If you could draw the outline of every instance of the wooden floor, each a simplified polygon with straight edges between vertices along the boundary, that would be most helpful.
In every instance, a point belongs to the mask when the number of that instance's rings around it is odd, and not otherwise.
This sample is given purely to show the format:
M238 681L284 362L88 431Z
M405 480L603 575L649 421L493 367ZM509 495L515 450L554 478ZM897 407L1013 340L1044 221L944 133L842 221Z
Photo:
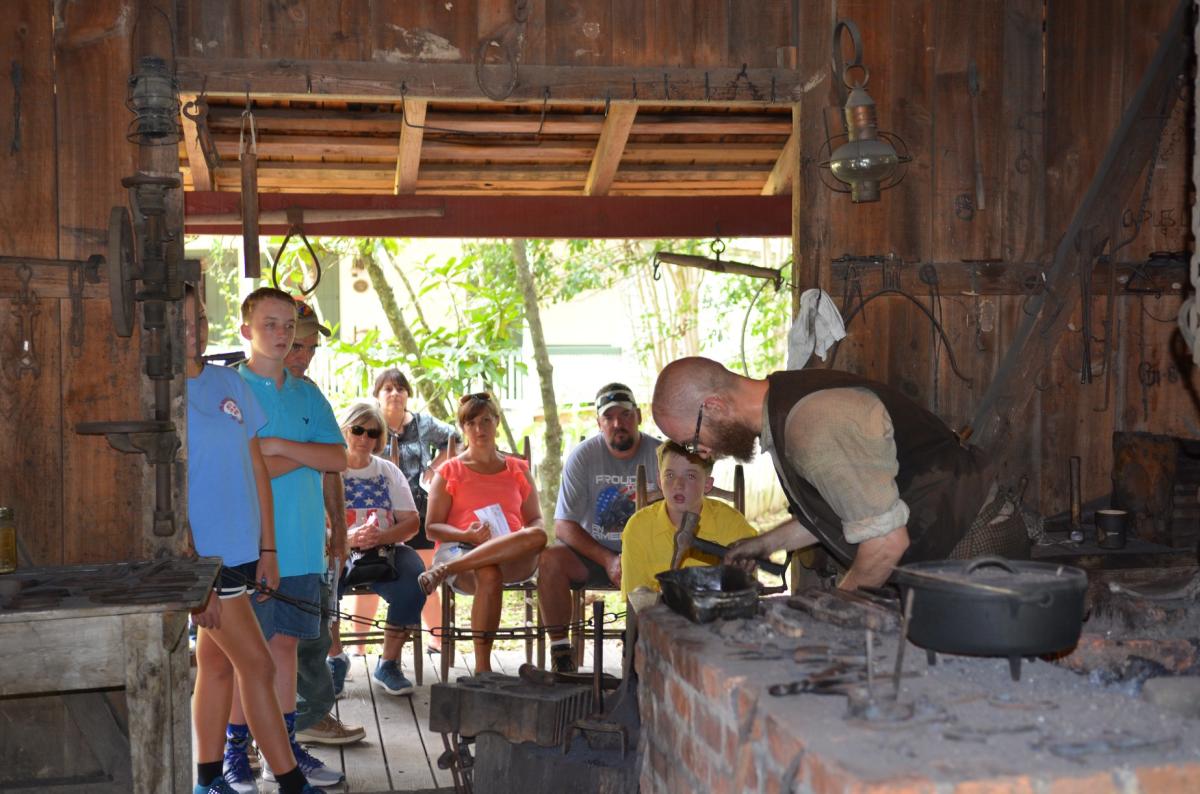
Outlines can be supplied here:
M336 712L343 723L363 726L368 734L363 742L339 748L316 745L308 746L309 751L328 765L345 773L346 783L344 789L330 788L325 791L370 792L453 792L453 783L449 772L437 769L437 758L443 751L441 735L428 731L430 685L439 681L440 661L435 653L425 658L423 684L410 696L392 696L371 683L376 656L352 657L351 677L346 681L346 697L337 702ZM524 649L493 651L493 671L513 675L525 660ZM618 640L604 642L605 671L620 676L622 646ZM472 653L458 653L449 680L474 673L474 659ZM404 673L414 681L411 649L406 646L402 658ZM586 647L585 668L591 669L591 642ZM271 794L277 790L273 784L261 784L260 791ZM469 643L460 643L460 649L468 649Z

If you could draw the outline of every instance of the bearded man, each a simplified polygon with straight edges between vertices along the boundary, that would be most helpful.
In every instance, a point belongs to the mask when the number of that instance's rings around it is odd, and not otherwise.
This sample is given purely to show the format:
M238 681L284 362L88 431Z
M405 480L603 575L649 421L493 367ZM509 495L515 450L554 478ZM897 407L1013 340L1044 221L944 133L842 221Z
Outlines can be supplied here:
M744 377L707 358L693 357L673 361L658 376L652 403L653 420L668 437L704 455L749 461L755 455L755 441L770 455L797 522L735 544L725 559L728 563L762 557L781 549L800 549L820 542L848 571L838 584L844 589L884 584L897 564L991 554L1020 558L1029 556L1029 541L1017 506L997 487L982 451L965 444L941 420L892 387L850 373L832 370L783 371L758 379Z

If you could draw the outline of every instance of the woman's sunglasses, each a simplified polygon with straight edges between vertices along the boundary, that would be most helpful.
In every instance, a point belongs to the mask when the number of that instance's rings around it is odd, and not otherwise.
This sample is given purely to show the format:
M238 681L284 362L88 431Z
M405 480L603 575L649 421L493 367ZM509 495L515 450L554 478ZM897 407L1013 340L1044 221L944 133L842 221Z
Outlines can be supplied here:
M378 428L371 428L369 429L359 425L353 425L350 429L351 433L356 436L360 436L365 433L369 439L375 440L380 438L382 434L382 430Z
M481 392L479 393L475 393L463 395L460 399L460 405L465 404L469 401L474 400L486 402L490 402L492 398L490 394L486 392Z

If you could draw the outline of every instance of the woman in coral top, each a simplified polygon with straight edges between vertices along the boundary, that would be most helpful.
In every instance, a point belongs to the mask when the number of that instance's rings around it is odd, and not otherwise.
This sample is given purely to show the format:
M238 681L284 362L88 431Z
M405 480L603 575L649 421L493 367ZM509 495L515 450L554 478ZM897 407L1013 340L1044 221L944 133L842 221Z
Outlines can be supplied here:
M502 585L527 580L535 574L538 556L547 542L538 497L527 463L519 457L501 454L495 444L500 413L491 395L485 392L463 396L456 416L468 448L438 468L430 486L426 523L427 535L438 543L433 566L418 579L427 595L445 581L457 592L474 596L471 621L477 671L491 671L490 656L493 639L483 632L493 632L499 627Z

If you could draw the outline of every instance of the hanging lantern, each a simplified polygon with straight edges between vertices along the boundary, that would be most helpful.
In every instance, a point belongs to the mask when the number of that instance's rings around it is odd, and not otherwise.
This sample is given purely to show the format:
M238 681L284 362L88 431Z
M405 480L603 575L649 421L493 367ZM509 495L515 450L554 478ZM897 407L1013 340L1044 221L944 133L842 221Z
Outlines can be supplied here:
M138 69L130 77L128 83L127 106L135 115L127 134L128 140L137 144L154 146L177 144L181 137L179 118L180 107L177 82L163 59L156 56L146 56L139 60Z
M836 77L850 90L842 109L846 133L827 138L821 153L832 150L832 154L820 163L821 168L828 168L838 182L832 183L822 177L826 185L836 192L849 192L854 203L879 201L881 191L900 183L910 160L906 144L896 134L879 131L876 105L866 89L870 71L861 63L862 49L858 31L853 22L845 19L836 25L834 31L834 69ZM840 35L843 30L848 32L855 47L855 61L845 66L841 66ZM861 72L861 80L851 80L854 72Z

